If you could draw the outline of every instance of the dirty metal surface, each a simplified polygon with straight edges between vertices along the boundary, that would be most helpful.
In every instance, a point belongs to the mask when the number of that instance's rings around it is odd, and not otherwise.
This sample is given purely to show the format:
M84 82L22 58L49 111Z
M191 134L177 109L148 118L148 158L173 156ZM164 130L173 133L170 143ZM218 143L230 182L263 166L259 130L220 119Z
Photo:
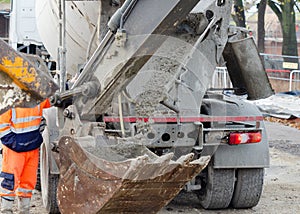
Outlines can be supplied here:
M251 37L241 39L237 39L233 37L228 43L223 54L225 59L228 63L226 65L231 79L234 87L248 91L247 92L249 100L254 100L266 98L274 94L273 90L264 67L257 49L253 38Z
M97 67L92 71L97 78L99 79L101 87L101 91L95 100L89 101L90 103L88 108L84 108L82 114L92 114L105 112L110 104L115 92L126 86L130 79L134 78L139 71L168 37L176 31L176 24L180 23L199 1L200 0L190 0L186 1L180 0L165 1L155 0L151 1L141 0L135 5L123 26L127 33L128 38L124 47L118 47L117 41L113 41L102 60ZM86 81L85 76L79 76L78 83ZM147 25L145 25L145 20L147 20Z
M99 28L97 22L105 20L99 18L99 11L101 7L101 1L84 1L66 1L65 7L66 21L66 57L67 58L66 65L67 72L72 75L75 75L78 71L78 65L85 63L86 59L97 47L98 35ZM36 26L44 46L50 54L53 59L58 60L58 53L57 49L59 46L59 28L60 24L59 13L59 1L40 0L35 2ZM105 1L105 5L111 2L106 0ZM109 7L104 9L110 9Z
M29 106L36 105L36 103L52 95L58 88L50 75L34 66L29 59L19 53L10 47L7 43L0 39L0 90L1 88L0 96L0 113L2 113L10 107L15 106Z
M87 209L91 213L156 213L176 196L185 184L205 168L209 161L210 157L203 157L193 161L193 154L184 155L176 161L171 161L172 153L160 157L144 155L118 162L109 161L93 155L85 150L72 137L62 137L59 143L60 151L60 179L58 187L58 196L59 206L61 213L86 213Z
M5 73L0 72L0 114L5 112L7 110L14 105L18 106L19 105L20 105L27 100L27 96L26 93L21 90L12 80L9 76Z

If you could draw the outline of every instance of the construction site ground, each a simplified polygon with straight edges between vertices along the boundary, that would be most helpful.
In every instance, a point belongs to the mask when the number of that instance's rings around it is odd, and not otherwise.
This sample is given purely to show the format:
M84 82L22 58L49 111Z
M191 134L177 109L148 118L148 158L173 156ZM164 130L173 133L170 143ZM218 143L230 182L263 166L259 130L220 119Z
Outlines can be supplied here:
M243 214L254 213L270 213L274 214L293 213L300 213L300 130L293 127L289 127L287 122L285 125L277 122L272 122L266 121L266 125L270 147L270 160L271 166L265 172L265 183L261 199L258 205L252 209L236 210L235 209L207 211L201 208L198 202L197 198L194 194L182 192L168 205L159 212L159 214L186 213L191 214L202 213L206 214L213 213L239 213ZM43 214L47 213L43 207L40 192L35 191L33 197L31 208L31 214Z

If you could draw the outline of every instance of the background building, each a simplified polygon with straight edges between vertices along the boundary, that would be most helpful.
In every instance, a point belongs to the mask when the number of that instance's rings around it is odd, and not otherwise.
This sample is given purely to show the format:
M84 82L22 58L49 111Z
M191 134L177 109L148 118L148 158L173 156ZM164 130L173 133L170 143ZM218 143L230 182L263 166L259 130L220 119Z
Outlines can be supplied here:
M268 54L272 54L281 55L282 53L282 32L280 23L277 17L274 12L273 12L269 6L267 6L265 16L265 53ZM258 16L257 12L247 18L247 27L251 30L253 31L253 35L256 39L257 37L257 22ZM296 12L296 30L298 45L298 53L300 53L300 46L299 41L300 43L300 14Z
M0 38L4 39L4 40L8 41L9 33L9 20L10 4L0 4Z

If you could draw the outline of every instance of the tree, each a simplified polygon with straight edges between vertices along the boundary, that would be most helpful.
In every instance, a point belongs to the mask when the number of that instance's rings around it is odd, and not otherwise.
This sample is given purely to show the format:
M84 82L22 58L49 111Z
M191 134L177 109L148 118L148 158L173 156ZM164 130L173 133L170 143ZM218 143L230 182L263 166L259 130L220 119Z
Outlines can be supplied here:
M257 35L257 42L258 50L261 54L262 53L265 51L265 44L264 46L265 40L265 14L267 2L267 0L261 0L259 4L258 5L258 12Z
M234 8L235 16L234 14L233 18L237 26L242 27L246 27L245 12L244 7L243 0L234 0Z
M271 8L278 18L281 24L281 27L283 36L282 51L282 55L298 56L297 44L296 31L295 23L296 23L295 15L295 11L294 9L296 5L297 0L277 0L279 1L268 0L268 4ZM297 59L293 59L296 60L297 63Z

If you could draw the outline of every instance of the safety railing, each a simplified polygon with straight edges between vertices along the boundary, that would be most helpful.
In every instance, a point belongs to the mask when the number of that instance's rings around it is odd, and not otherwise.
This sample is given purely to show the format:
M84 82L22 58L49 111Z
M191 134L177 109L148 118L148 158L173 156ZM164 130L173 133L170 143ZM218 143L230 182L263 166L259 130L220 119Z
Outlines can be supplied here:
M231 88L232 86L232 84L226 67L216 67L215 71L213 75L212 81L210 87L213 88Z
M299 68L300 62L300 58L297 56L278 55L270 54L260 54L262 59L264 63L265 69L270 80L272 84L273 90L274 88L276 92L281 92L289 90L289 91L296 90L300 90L300 72Z
M300 64L300 58L293 56L274 55L268 54L261 54L263 61L264 59L265 69L270 80L274 83L274 87L276 87L276 84L282 86L284 85L285 90L281 89L276 90L277 92L288 91L286 90L293 91L300 91L300 71L298 67ZM210 88L232 88L232 84L226 67L216 67L210 86ZM284 62L287 61L295 61L293 62ZM297 58L299 60L294 60ZM286 59L290 58L290 60ZM296 62L299 61L299 63Z
M289 91L298 90L300 89L300 70L293 70L290 72L289 83ZM294 82L294 87L292 87L293 85Z

